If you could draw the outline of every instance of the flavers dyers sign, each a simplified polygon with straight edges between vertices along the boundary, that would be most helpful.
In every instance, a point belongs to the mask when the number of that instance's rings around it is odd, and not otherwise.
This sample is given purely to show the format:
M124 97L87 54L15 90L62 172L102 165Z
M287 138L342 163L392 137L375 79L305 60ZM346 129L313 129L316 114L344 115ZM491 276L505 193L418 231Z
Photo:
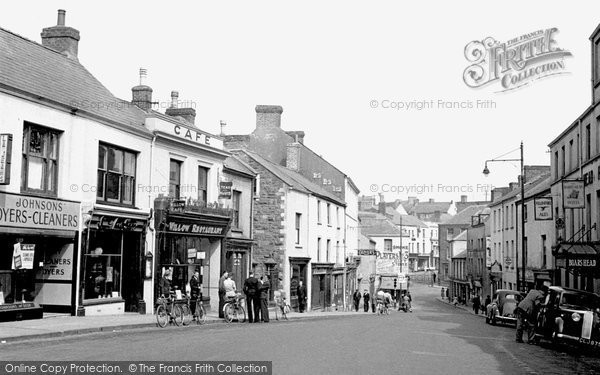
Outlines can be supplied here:
M516 37L505 42L498 41L492 37L473 41L466 45L463 56L471 63L465 70L463 74L463 79L466 85L473 88L479 88L494 83L499 83L501 87L499 92L511 90L524 86L538 79L567 73L564 58L572 55L569 51L559 48L555 38L558 32L558 28L549 28L544 30L542 29Z

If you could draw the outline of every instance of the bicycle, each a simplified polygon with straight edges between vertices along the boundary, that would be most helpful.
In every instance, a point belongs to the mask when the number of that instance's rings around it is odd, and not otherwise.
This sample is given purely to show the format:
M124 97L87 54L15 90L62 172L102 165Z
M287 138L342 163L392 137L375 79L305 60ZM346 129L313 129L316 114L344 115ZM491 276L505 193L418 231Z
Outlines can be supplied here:
M194 320L198 325L202 324L206 322L206 313L202 303L201 296L199 296L193 301L190 296L186 294L186 303L182 304L181 306L184 315L183 324L185 326L189 325ZM193 314L191 307L192 303L196 305Z
M287 320L288 320L288 318L287 314L291 311L291 307L290 306L285 298L282 298L277 300L277 306L275 310L275 316L276 320L279 320L279 315L281 315L282 319Z
M177 304L172 296L166 297L162 296L157 299L157 306L155 311L157 320L157 323L159 327L163 328L167 326L169 322L174 322L176 326L182 326L184 319L184 312L181 305Z
M227 323L231 323L234 319L241 323L244 323L246 319L246 313L244 308L241 304L242 297L240 293L236 293L236 297L229 297L225 303L223 307L224 318Z

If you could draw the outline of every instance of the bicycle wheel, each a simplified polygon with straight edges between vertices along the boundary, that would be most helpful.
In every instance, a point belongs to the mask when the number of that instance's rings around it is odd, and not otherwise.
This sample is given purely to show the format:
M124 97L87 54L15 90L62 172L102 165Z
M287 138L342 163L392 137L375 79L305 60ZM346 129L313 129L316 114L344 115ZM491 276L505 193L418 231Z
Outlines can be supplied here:
M278 322L279 318L279 311L277 311L281 309L280 308L278 305L275 309L275 318Z
M195 316L196 324L202 324L206 322L206 314L201 301L197 301L196 303Z
M285 305L282 312L282 316L284 320L288 320L288 314L290 311L290 307L289 305Z
M240 306L237 306L234 310L235 319L240 323L244 323L246 319L246 316L244 307Z
M156 317L158 326L162 328L166 327L169 321L169 316L166 309L166 305L160 304L156 309Z
M181 305L173 304L172 309L172 314L173 320L176 326L181 326L183 323L184 317L184 313Z
M231 323L233 319L233 305L232 307L231 303L226 303L223 308L224 316L224 318L227 323Z
M182 322L184 326L188 326L191 322L193 317L192 314L190 306L186 303L187 304L180 305L183 315L183 320Z

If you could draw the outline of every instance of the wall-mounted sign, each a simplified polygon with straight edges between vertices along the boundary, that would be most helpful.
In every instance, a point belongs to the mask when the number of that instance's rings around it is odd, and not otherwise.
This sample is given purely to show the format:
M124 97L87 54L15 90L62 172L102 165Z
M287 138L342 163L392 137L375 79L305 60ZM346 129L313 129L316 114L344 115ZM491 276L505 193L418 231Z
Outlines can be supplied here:
M233 182L229 181L223 181L219 182L219 199L231 199L232 197L232 188Z
M78 230L79 222L79 203L18 195L0 193L0 226L5 226L23 228L71 230Z
M584 181L580 180L564 180L562 184L563 190L563 204L564 208L585 208L584 191Z
M0 185L6 185L10 184L11 159L12 149L12 134L0 134Z
M117 216L105 215L101 215L93 214L88 226L90 229L101 230L116 230L121 231L144 232L147 224L147 220L122 217Z
M198 224L186 223L171 221L167 223L166 229L168 232L183 233L198 235L213 236L218 236L222 237L226 234L227 224L219 225L214 224L208 225Z
M553 202L551 197L541 197L539 198L534 198L534 202L535 220L553 220Z
M358 253L359 256L373 256L377 255L377 251L374 249L358 249L357 253Z
M596 267L597 263L597 259L595 258L578 258L576 259L568 259L568 267L587 268L592 268Z

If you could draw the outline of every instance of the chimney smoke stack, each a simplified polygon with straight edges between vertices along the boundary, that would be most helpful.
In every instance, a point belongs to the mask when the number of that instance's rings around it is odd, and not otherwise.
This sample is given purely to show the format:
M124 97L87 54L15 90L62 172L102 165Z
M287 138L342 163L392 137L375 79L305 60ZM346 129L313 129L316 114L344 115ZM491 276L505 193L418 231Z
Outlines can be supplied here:
M59 9L58 12L57 26L65 26L65 17L66 11L61 9Z

